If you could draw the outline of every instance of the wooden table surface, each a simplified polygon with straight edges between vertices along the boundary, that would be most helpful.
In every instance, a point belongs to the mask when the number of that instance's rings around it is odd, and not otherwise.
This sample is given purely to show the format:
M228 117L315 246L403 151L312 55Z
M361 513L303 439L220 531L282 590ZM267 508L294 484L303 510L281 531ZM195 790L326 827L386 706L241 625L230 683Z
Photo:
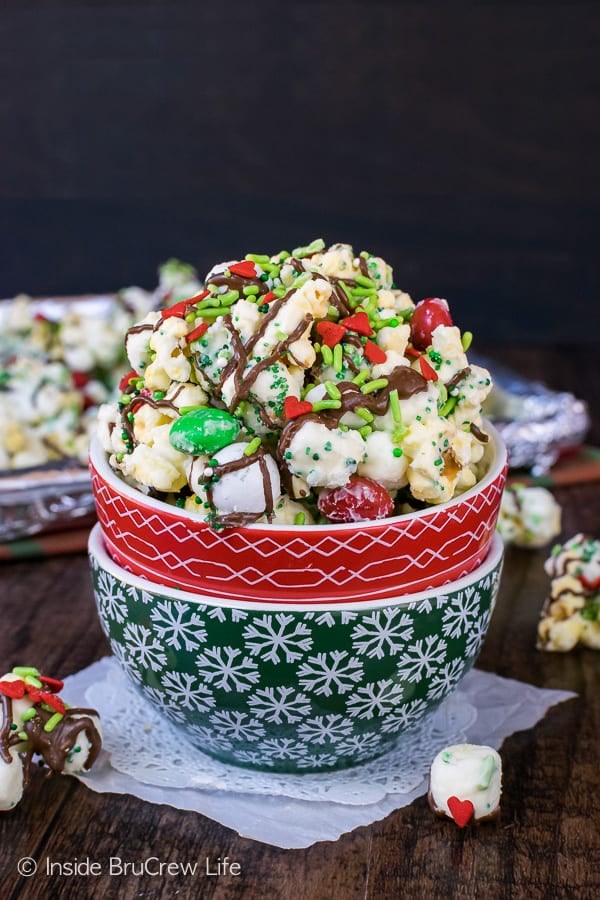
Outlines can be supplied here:
M369 826L302 850L283 850L249 840L201 815L146 803L129 796L96 794L72 778L58 777L45 781L38 772L28 794L14 812L0 815L0 880L3 898L153 897L254 898L477 898L593 898L600 891L598 788L598 743L600 732L599 653L584 649L565 654L547 654L534 650L536 622L549 582L542 569L547 552L512 549L507 553L499 600L477 667L541 687L575 691L578 696L551 709L533 729L510 736L503 745L504 785L500 823L462 830L432 817L424 797ZM34 665L55 675L68 676L107 654L107 645L96 617L86 557L84 553L41 560L3 562L0 567L0 601L4 623L0 633L0 656L5 671L20 663ZM496 357L556 389L569 390L588 401L594 414L591 441L600 446L598 346L576 347L490 349ZM240 875L200 876L109 875L110 856L140 863L153 856L166 863L227 859L239 863ZM582 530L600 536L600 482L559 488L555 493L563 508L563 540ZM99 861L103 875L45 875L46 861L74 861ZM17 864L21 857L34 857L40 870L28 879L18 875Z

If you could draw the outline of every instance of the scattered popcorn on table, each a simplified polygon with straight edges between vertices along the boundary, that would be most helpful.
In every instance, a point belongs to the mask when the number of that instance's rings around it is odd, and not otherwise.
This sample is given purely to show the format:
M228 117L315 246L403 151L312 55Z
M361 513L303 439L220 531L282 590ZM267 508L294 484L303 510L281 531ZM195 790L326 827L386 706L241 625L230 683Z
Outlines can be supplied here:
M24 789L28 786L35 757L48 767L50 772L72 774L89 770L97 759L102 741L98 713L94 710L69 707L57 694L63 687L63 681L42 675L34 667L16 667L0 679L0 811L6 811L15 807L22 798Z
M133 371L121 383L121 400L100 409L99 435L112 467L143 491L197 513L215 529L264 522L287 521L293 509L295 524L378 518L445 501L475 485L485 472L483 460L487 436L482 429L481 407L492 386L489 371L468 362L467 353L472 335L458 331L445 300L430 297L416 304L393 284L391 268L380 258L365 251L357 255L346 243L326 247L320 238L305 247L270 255L248 254L245 259L216 264L205 277L205 289L158 312L151 311L125 333L125 347ZM225 436L218 446L211 444L217 413ZM181 404L176 399L184 389L189 397Z
M43 465L65 459L86 465L89 437L93 429L98 406L112 399L126 364L121 336L130 326L151 309L163 304L167 296L174 299L200 289L194 270L172 259L159 270L159 285L152 293L135 287L123 289L115 298L94 298L78 301L36 301L24 295L0 303L0 470L16 470Z
M438 816L451 819L460 827L465 827L470 821L479 822L497 819L500 813L500 802L502 783L502 768L501 759L497 751L486 745L460 744L447 747L438 753L431 766L428 800L431 809Z
M497 526L498 531L505 542L526 548L537 548L545 546L559 534L561 529L561 508L551 493L543 487L533 487L517 484L505 488L502 498Z
M565 543L554 547L551 555L545 563L545 569L551 580L549 593L542 610L538 627L537 648L546 651L568 652L579 644L592 649L600 649L600 541L583 534L577 534Z

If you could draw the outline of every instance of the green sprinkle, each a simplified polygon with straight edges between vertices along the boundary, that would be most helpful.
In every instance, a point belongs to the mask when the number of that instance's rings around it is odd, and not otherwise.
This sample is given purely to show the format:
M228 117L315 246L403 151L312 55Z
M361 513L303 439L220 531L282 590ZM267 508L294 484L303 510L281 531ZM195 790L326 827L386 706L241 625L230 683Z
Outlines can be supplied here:
M26 741L28 740L28 736L24 731L20 731L19 733L18 731L18 736L22 741Z
M343 350L342 345L338 343L335 346L333 350L333 367L336 372L340 372L343 367Z
M218 465L218 460L214 459L216 458L212 458L208 460L208 465L212 468L216 468Z
M397 458L401 457L403 455L403 451L402 449L398 447L394 447L393 451L392 452L393 456Z
M297 513L294 519L294 524L297 525L304 525L306 520L306 515L302 512L298 512L300 513Z
M365 439L367 438L369 434L371 434L373 430L371 426L369 425L365 425L358 429L358 430L362 437Z
M370 377L370 372L366 369L362 369L353 379L353 384L359 386L363 384L364 382L368 381Z
M29 676L35 677L40 675L40 671L33 667L13 667L12 673L22 678Z
M362 385L361 390L362 394L368 394L380 390L388 385L388 379L384 378L379 378Z
M402 424L402 416L400 404L399 400L398 389L393 389L395 390L390 391L389 398L390 410L391 410L394 423L398 425Z
M266 264L270 264L270 256L263 254L257 254L247 253L244 258L260 265Z
M179 508L184 508L185 506L185 498L181 497L178 497L175 502L175 505Z
M445 384L441 382L437 382L438 392L439 393L438 406L440 407L444 405L448 398L448 392Z
M31 719L36 716L36 712L35 708L31 707L23 712L21 718L23 722L29 721Z
M63 718L63 714L57 712L51 716L43 726L43 730L48 733L52 732L54 729Z
M324 386L330 398L338 401L341 397L341 393L337 386L331 381L326 381Z
M242 291L246 297L258 294L259 290L258 286L254 285L243 286Z
M468 331L464 332L461 338L461 342L464 352L467 352L470 347L472 343L473 338L473 334Z
M357 274L354 276L354 280L358 286L359 285L369 288L374 291L375 285L371 279L361 274Z
M392 441L395 443L400 443L409 431L407 427L403 426L399 426L393 430L392 435Z
M304 272L295 279L293 283L293 288L296 290L300 288L309 281L312 277L312 273L308 272Z
M292 256L296 258L301 259L305 257L321 251L325 248L325 243L323 239L314 239L309 245L297 247L292 250Z
M440 409L438 414L442 417L448 416L454 409L458 402L458 398L450 396L448 399Z
M202 309L201 314L201 318L216 318L224 314L224 309L220 306L216 308L212 308Z
M368 424L372 423L374 421L374 417L372 413L367 409L362 407L354 410L354 412Z
M10 730L17 730L17 726L18 727L15 723L12 723L10 726Z
M42 688L42 682L37 678L33 676L24 676L24 680L26 684L34 687L40 689Z
M414 312L414 308L409 307L396 313L405 323L412 318Z
M255 437L247 446L244 450L244 456L250 456L255 453L255 451L261 446L261 441L259 437Z
M312 403L312 412L318 412L327 409L337 409L341 408L341 400L330 399L328 400L323 399L319 401Z
M219 295L219 298L221 305L226 306L232 305L236 301L238 300L240 295L238 290L232 289L221 295Z
M187 406L181 407L179 411L181 415L185 415L194 411L202 409L207 409L206 406L197 405L195 406Z
M333 351L326 345L321 346L321 352L324 363L328 366L333 366Z
M492 777L496 769L496 764L494 758L490 753L482 759L479 779L477 785L478 789L484 790L488 788Z

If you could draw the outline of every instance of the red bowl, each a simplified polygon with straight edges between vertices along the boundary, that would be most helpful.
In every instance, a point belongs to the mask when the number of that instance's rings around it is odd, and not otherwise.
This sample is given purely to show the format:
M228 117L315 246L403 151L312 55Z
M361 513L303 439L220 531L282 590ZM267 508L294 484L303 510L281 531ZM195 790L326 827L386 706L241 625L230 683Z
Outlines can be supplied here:
M360 523L344 524L289 526L257 524L217 533L194 514L149 497L124 482L109 466L106 453L95 438L92 442L90 454L91 477L97 512L107 549L116 562L133 573L163 585L238 600L277 602L329 602L396 597L449 583L471 572L484 561L493 537L506 476L507 456L505 444L493 427L486 423L488 473L475 487L448 502L411 514Z

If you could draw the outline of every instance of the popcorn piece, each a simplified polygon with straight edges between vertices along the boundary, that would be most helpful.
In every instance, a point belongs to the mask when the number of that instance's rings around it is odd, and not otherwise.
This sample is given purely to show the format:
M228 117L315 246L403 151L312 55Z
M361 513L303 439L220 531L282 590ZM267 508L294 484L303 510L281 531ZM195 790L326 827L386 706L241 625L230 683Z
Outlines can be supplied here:
M99 717L95 710L68 707L58 695L63 686L61 681L41 675L34 667L16 667L0 679L0 810L9 810L15 807L22 798L24 788L28 785L34 757L40 757L52 772L71 774L90 770L101 749L101 734Z
M545 570L551 579L549 594L542 609L538 626L537 648L545 651L568 652L579 644L592 649L600 649L600 541L582 534L578 534L562 545L556 545L545 564Z
M501 759L497 751L486 745L458 744L448 747L438 753L431 766L428 799L430 807L436 815L454 820L459 827L463 827L471 821L479 822L498 818L500 811L502 772Z
M284 455L288 468L292 474L301 478L311 487L341 487L347 483L351 474L356 471L365 454L365 442L360 434L353 430L343 431L339 428L331 429L319 422L308 420L296 429L286 447Z
M497 528L504 541L522 547L536 548L543 547L559 534L561 529L561 508L549 491L541 487L529 487L516 484L505 488L501 503Z
M258 520L277 521L280 488L272 503L264 493L266 467L276 465L283 488L283 510L288 502L301 504L293 519L310 521L312 510L328 508L318 501L323 492L345 488L352 478L376 482L386 498L377 508L383 517L401 511L403 503L441 503L472 486L485 472L481 405L492 385L487 370L469 364L459 329L453 326L447 302L430 298L415 306L409 295L393 287L392 271L385 261L364 251L357 255L349 244L335 244L327 249L320 238L289 253L255 255L214 265L206 277L206 290L159 313L151 313L127 332L126 345L133 372L116 409L101 411L99 431L112 466L145 491L154 488L172 493L171 501L198 512L214 528ZM240 428L236 435L223 434L219 448L174 443L185 459L174 458L160 434L171 422L173 439L186 426L187 407L197 404L234 417ZM234 472L264 468L257 496L231 488ZM174 388L184 383L190 396L195 386L204 399L175 402ZM352 514L368 519L372 504L356 502ZM212 465L217 466L210 477L204 473ZM216 453L207 464L202 455ZM253 447L245 464L246 447Z

